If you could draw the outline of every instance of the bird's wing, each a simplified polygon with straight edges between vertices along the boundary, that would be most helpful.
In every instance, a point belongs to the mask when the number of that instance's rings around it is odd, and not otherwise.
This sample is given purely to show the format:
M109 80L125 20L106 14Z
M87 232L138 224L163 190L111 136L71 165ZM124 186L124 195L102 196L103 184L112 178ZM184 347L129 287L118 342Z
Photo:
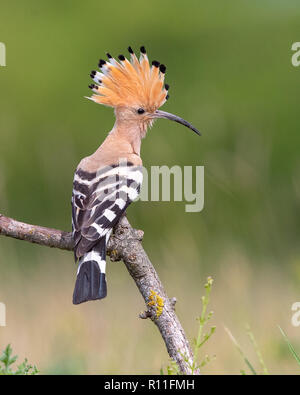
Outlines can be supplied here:
M143 176L141 166L135 166L131 164L126 165L108 166L95 173L90 173L77 168L74 177L72 199L72 227L73 233L75 258L78 258L88 251L97 243L99 239L107 235L110 231L117 223L129 204L137 198L139 194Z

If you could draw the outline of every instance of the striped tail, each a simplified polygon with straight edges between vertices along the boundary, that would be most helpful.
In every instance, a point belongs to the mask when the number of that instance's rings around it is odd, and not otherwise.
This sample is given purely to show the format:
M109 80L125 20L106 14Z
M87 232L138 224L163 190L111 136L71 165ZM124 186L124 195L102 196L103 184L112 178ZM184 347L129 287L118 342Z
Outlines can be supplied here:
M95 300L105 298L107 295L107 290L105 270L106 264L106 238L104 237L99 240L97 245L89 252L84 255L80 258L79 264L73 297L73 304L79 304L91 300Z

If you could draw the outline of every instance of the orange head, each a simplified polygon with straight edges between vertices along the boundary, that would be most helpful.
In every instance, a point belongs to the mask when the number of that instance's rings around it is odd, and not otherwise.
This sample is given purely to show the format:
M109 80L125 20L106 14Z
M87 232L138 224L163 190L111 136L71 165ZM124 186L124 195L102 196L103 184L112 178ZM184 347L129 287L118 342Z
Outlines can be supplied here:
M122 55L118 55L119 62L107 52L108 61L100 59L99 64L100 72L93 70L90 75L95 83L89 86L94 93L89 99L97 103L115 108L117 113L121 114L129 120L135 121L139 120L147 124L151 124L154 119L161 118L167 118L183 124L200 134L194 127L180 117L158 110L168 99L168 91L169 87L164 81L166 67L157 61L153 61L151 67L144 46L140 48L141 54L139 60L130 47L128 49L130 56L130 61Z

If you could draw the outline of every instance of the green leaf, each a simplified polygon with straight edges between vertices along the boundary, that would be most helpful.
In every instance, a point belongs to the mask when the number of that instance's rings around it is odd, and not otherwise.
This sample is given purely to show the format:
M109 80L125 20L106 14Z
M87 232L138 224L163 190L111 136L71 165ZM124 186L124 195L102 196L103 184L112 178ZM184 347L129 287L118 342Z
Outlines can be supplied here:
M38 373L38 369L36 367L29 364L27 359L23 360L25 361L19 365L18 366L16 371L13 371L10 367L11 365L15 363L18 357L17 355L16 355L12 357L12 348L10 344L8 344L8 345L5 349L0 357L0 374L3 375L34 375ZM2 364L4 366L1 366L1 362Z

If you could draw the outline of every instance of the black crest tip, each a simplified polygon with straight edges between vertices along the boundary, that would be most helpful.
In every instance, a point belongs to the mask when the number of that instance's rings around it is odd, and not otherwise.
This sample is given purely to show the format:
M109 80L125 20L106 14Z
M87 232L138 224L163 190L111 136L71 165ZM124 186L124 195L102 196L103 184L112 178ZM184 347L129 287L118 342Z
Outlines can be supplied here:
M169 93L168 95L167 93L166 100L168 100L170 96L169 97Z
M168 92L169 88L169 84L165 84L165 88Z
M162 64L160 66L160 71L164 74L166 71L166 66Z
M112 59L112 58L111 54L107 52L106 55L108 58L108 59Z
M106 61L102 59L100 59L99 62L99 67L102 67L105 63L106 65Z
M95 88L95 84L91 84L88 86L90 89L94 89Z
M128 48L128 52L131 54L133 54L134 53L130 45Z
M146 50L144 46L141 46L140 49L141 53L146 54Z
M160 64L161 63L155 60L151 62L153 63L152 64L153 66L158 68Z
M124 55L119 55L118 57L120 61L124 61L125 59Z
M90 74L90 75L92 78L96 75L96 71L94 70L92 70Z

